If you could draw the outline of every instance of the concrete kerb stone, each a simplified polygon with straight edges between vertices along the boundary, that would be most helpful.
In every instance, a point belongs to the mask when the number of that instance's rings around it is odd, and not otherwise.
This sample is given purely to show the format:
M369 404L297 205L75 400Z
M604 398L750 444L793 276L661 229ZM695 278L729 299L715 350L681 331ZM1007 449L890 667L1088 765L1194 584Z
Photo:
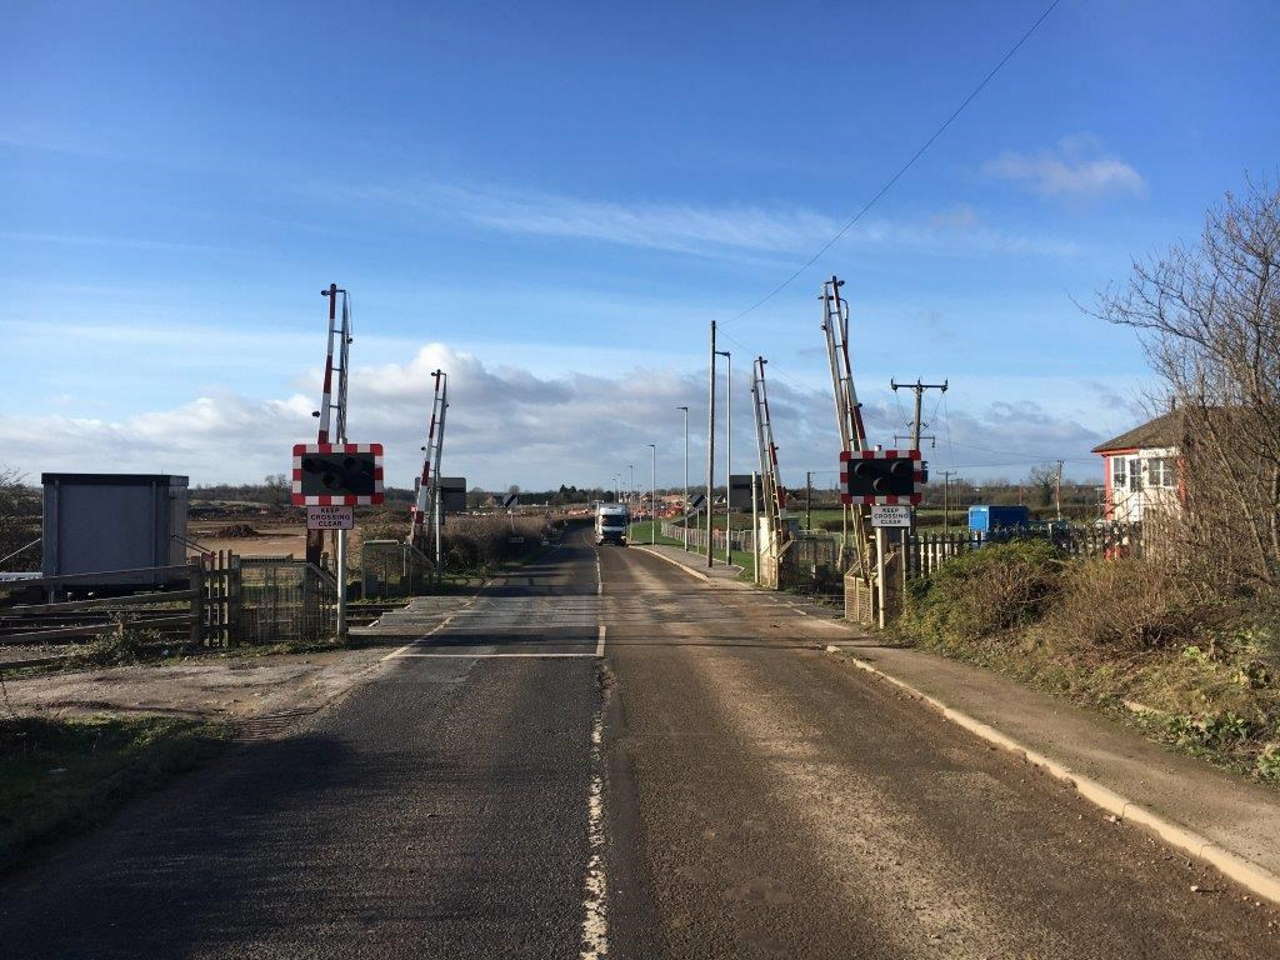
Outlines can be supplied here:
M969 715L946 704L851 653L848 648L828 644L826 652L846 656L855 666L888 682L940 712L944 718L990 743L1023 758L1057 779L1073 787L1082 797L1119 820L1132 821L1153 833L1167 844L1211 865L1226 877L1259 896L1280 906L1280 876L1122 795L1093 779L1072 770Z
M685 572L706 582L738 589L753 589L752 585L743 583L735 579L717 577L713 577L662 552L653 549L645 545L632 545L627 549L636 549L656 557L677 567Z

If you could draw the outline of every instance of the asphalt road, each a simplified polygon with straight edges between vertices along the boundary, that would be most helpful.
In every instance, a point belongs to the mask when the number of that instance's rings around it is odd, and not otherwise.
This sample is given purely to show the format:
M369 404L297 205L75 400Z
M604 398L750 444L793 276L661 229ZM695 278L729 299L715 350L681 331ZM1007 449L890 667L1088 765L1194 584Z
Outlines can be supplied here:
M126 809L116 820L0 884L0 957L731 958L1273 958L1280 955L1277 914L1127 826L1113 824L1063 786L970 737L886 686L820 652L839 631L814 608L786 598L710 586L639 550L592 546L580 535L491 587L445 622L423 619L422 638L398 649L373 678L286 741L252 744Z

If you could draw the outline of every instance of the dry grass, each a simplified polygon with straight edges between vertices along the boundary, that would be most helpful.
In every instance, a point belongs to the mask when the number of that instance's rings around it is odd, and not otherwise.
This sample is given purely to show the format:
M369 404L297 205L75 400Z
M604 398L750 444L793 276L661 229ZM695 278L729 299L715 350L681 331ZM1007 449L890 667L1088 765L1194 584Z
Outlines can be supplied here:
M1139 726L1148 736L1259 779L1280 783L1280 611L1257 596L1248 599L1215 597L1203 582L1189 583L1165 562L1133 559L1059 562L1024 543L987 548L945 566L934 578L916 583L899 627L905 636L940 652L985 666L1075 701L1107 710Z

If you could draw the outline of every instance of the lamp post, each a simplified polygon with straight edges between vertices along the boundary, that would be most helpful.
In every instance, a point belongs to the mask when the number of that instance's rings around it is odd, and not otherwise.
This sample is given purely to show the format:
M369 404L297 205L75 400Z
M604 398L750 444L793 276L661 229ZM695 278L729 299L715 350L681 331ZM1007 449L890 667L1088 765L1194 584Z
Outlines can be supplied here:
M685 515L683 524L684 534L684 549L687 553L689 546L689 532L688 528L689 520L688 473L689 465L688 426L689 406L680 406L676 408L684 412L684 475L683 510Z
M730 502L731 482L731 401L732 397L731 356L731 351L717 351L718 354L726 358L726 393L725 410L726 432L725 460L726 492L726 564L731 564L731 545L730 541L731 523L731 506Z
M650 442L651 455L651 545L656 545L657 508L656 503L656 445Z

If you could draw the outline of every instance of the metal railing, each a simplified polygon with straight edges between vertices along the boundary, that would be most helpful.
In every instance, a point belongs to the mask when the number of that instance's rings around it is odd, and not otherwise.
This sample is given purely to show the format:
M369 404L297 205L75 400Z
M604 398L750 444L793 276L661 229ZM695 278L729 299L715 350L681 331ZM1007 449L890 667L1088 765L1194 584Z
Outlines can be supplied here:
M361 578L364 598L403 597L430 593L435 567L424 553L406 542L394 540L368 540L361 544Z

